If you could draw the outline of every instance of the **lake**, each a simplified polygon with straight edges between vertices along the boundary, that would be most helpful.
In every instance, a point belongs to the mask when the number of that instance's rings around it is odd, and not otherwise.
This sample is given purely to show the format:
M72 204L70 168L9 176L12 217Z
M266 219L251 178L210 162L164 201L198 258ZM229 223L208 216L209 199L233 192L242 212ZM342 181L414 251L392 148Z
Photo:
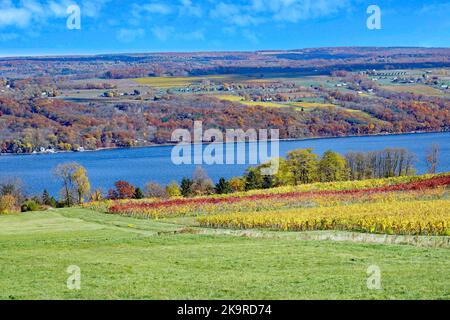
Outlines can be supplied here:
M44 155L30 155L0 156L0 178L11 177L21 178L30 194L41 194L44 189L48 189L53 195L57 195L61 187L60 183L53 177L52 172L57 165L66 162L77 162L86 167L93 189L100 188L105 192L112 187L115 181L125 180L142 187L151 180L165 185L174 180L178 182L184 177L191 177L196 165L174 165L171 160L172 146L167 146L127 149L115 149L92 152L74 153L64 153ZM417 155L416 167L419 173L426 173L425 154L432 144L438 144L440 148L440 162L438 168L440 172L450 172L450 133L421 133L415 134L357 137L332 138L286 141L280 141L280 155L285 156L287 152L301 148L313 148L316 153L321 154L328 150L332 150L344 154L349 151L369 151L380 150L388 147L395 148L406 148ZM211 178L216 181L221 177L229 178L243 174L248 165L203 165ZM233 151L235 146L231 144L226 147Z

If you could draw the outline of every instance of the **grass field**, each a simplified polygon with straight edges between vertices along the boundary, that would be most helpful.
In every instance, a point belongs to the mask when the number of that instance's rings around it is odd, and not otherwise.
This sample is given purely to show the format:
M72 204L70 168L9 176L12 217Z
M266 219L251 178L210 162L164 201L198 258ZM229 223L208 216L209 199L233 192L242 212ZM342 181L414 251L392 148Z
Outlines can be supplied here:
M395 85L383 86L385 89L397 92L405 92L412 93L429 96L443 96L444 94L443 92L439 90L429 86L423 85L413 84L415 85Z
M232 195L158 201L148 200L95 203L84 207L0 216L0 299L450 299L450 237L444 235L448 233L449 213L449 175L438 175L345 182L321 183L239 193ZM68 290L66 283L68 278L67 267L76 265L81 269L81 290ZM368 268L374 265L380 267L382 289L372 290L367 288Z
M263 102L251 101L245 101L242 97L234 95L215 95L216 98L223 100L234 102L238 102L241 104L249 106L261 106L266 107L279 108L294 107L299 110L302 108L309 109L313 108L328 107L336 107L336 105L323 103L309 102L284 103L279 102L267 102L261 101Z
M206 80L220 80L218 81L232 80L232 79L236 80L241 78L241 76L229 75L210 75L212 76L186 77L155 77L137 78L132 80L142 85L146 85L162 89L187 87L191 85L200 83Z
M238 102L241 104L248 106L258 106L276 108L283 108L288 107L291 105L281 103L271 102L263 102L249 101L245 101L242 97L233 95L215 95L214 97L218 99L223 100L234 102Z
M277 238L277 233L269 234L264 238L215 234L196 234L179 225L98 213L82 209L62 209L49 212L25 214L0 217L0 299L253 299L393 299L450 299L449 248L422 248L409 246L320 241L300 241L293 237L289 239ZM366 285L368 266L377 264L382 270L382 290L369 290ZM69 275L66 270L69 265L78 265L81 270L81 291L72 291L66 288L66 282Z
M345 108L332 104L327 103L309 102L291 102L287 103L275 102L265 102L245 101L242 97L234 95L213 95L218 99L239 103L246 106L258 106L272 108L292 108L297 111L310 111L317 108L337 108L359 117L364 120L368 122L380 123L384 121L378 119L363 111Z

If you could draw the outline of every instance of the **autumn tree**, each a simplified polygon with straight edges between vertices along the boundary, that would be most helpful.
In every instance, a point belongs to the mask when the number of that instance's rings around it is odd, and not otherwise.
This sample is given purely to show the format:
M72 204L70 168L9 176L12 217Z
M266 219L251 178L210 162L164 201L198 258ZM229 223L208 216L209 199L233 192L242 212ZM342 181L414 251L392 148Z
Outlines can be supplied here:
M343 156L335 152L331 151L326 151L320 160L318 166L318 175L321 182L342 181L348 179L348 172L346 160Z
M241 192L245 191L245 179L241 177L234 177L229 180L229 184L233 192Z
M273 182L275 187L293 185L294 183L294 175L289 164L287 160L283 158L279 158L278 160L277 158L278 166L278 170L274 173L273 178Z
M115 182L114 187L115 185L115 189L113 189L109 190L108 194L108 198L113 199L130 199L134 198L136 189L129 182L121 180L122 181L119 181Z
M83 197L88 197L90 190L90 183L88 178L86 169L82 166L75 162L67 163L61 164L56 167L54 171L54 175L62 181L63 187L61 191L62 196L64 201L67 206L71 206L76 203L81 204L83 200Z
M170 198L180 197L182 195L181 192L180 188L177 183L178 182L173 181L167 185L165 191L166 191L166 195Z
M301 184L305 184L310 183L317 181L318 167L318 156L312 152L314 150L310 148L308 149L302 149L296 150L289 152L287 156L288 162L292 172L295 185Z
M17 199L12 195L9 194L5 195L0 195L0 214L7 214L20 211L17 204Z
M88 197L90 193L91 187L90 182L88 178L86 169L84 167L80 166L75 171L73 175L73 181L76 192L77 199L76 199L78 204L80 204L84 201L84 197Z

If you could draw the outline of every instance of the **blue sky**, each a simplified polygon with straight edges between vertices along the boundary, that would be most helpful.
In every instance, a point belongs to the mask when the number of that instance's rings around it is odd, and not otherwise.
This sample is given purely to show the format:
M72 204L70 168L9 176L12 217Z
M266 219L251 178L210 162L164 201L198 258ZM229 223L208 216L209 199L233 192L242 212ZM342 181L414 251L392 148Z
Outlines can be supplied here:
M419 1L415 0L264 0L126 0L0 0L0 56L23 55L80 54L127 52L199 51L224 51L290 49L333 46L407 46L450 47L450 1L436 0ZM366 25L368 6L374 4L381 8L382 30L369 30ZM76 3L81 9L81 30L69 30L66 23L68 16L67 7Z

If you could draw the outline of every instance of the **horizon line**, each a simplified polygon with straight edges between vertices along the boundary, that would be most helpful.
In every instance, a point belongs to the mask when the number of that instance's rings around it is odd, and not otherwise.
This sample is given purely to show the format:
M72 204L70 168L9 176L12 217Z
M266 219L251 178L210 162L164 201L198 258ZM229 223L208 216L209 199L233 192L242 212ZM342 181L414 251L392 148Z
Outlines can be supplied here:
M450 47L440 47L418 46L324 46L322 47L307 47L291 49L273 49L251 50L202 50L196 51L192 50L168 51L135 51L133 52L117 51L90 53L78 53L72 54L64 53L60 54L56 53L45 54L41 53L23 54L6 54L4 55L0 53L0 59L27 58L43 58L66 57L94 57L99 56L122 55L143 55L162 54L166 55L175 54L180 54L223 53L247 53L270 52L283 52L298 51L310 49L316 49L361 48L368 49L366 48L404 49L450 49Z

